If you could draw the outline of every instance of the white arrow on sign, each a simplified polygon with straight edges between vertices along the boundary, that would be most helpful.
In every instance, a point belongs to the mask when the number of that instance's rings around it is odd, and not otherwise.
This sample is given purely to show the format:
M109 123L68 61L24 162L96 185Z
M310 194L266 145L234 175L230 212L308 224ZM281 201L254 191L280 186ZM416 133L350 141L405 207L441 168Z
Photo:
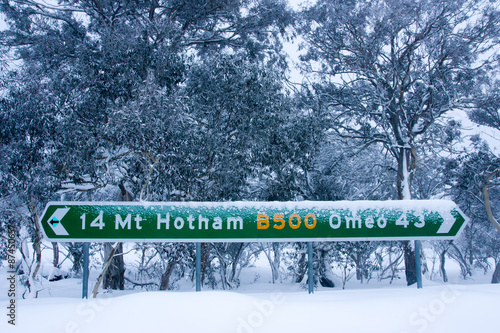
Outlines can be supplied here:
M59 236L68 236L69 234L66 230L61 223L62 218L66 215L70 208L58 208L51 216L47 221L47 222L51 227L55 234Z
M443 222L439 229L438 228L437 234L445 234L449 232L453 226L456 221L456 218L452 215L450 211L446 211L443 215L443 213L440 214L444 221Z

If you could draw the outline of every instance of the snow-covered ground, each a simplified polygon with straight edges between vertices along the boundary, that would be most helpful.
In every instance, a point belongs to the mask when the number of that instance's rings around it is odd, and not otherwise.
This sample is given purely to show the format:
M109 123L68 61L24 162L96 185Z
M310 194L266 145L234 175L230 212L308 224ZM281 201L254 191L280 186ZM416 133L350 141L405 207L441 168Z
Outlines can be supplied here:
M218 332L242 332L392 332L396 333L429 332L499 332L498 315L500 307L500 285L489 284L492 272L475 271L473 276L465 280L459 277L459 267L449 259L446 264L451 283L443 283L437 278L432 281L425 277L423 289L405 286L403 279L392 282L371 280L367 283L361 284L353 278L347 282L345 291L340 288L317 288L314 294L308 294L305 285L289 283L275 284L270 283L270 268L265 266L266 259L257 262L255 266L244 269L241 274L241 287L234 291L215 291L206 289L196 293L190 280L183 281L178 291L154 292L145 292L130 290L108 293L100 293L96 299L81 300L81 279L68 279L44 283L44 288L38 299L20 299L21 286L17 286L16 313L16 326L10 326L7 306L9 305L7 271L5 267L0 269L0 303L4 313L0 325L0 332ZM91 271L89 289L93 286L99 272Z

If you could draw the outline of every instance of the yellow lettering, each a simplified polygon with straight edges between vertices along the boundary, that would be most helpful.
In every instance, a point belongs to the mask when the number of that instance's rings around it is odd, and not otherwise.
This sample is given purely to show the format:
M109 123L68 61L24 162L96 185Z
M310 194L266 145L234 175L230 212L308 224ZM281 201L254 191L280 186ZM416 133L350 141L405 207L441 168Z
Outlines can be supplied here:
M294 213L289 218L289 226L293 229L298 229L300 227L301 221L300 217L299 215ZM295 225L294 225L292 220L293 220L294 216L297 220L297 224Z
M275 225L274 224L273 228L278 229L283 229L285 225L284 216L284 214L275 214L273 218ZM278 225L275 223L280 222L280 224Z
M267 229L269 226L269 219L268 215L264 214L258 214L257 217L257 229Z

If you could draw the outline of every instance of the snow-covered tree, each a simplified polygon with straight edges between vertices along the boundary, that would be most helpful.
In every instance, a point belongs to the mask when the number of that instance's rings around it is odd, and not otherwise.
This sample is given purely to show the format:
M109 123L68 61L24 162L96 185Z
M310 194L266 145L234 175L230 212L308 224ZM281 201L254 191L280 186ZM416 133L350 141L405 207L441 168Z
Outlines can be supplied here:
M392 155L396 162L397 195L399 199L412 199L411 179L418 162L418 146L426 142L418 141L437 125L436 120L446 113L461 107L468 103L476 84L495 63L494 53L498 34L499 18L497 4L486 1L403 1L399 0L369 1L320 1L303 12L303 22L298 29L305 40L306 54L303 58L305 71L315 75L314 90L321 100L321 105L331 113L331 129L347 143L362 141L364 145L378 144ZM411 265L412 252L408 247L406 259L408 284L415 280L415 272Z
M221 200L241 198L248 180L256 178L254 172L268 161L257 159L267 137L264 133L288 106L279 81L284 64L279 37L292 19L284 1L187 1L167 0L135 3L127 1L61 1L57 5L31 1L9 1L0 3L0 10L8 25L0 34L0 46L19 61L1 76L13 78L1 82L2 184L2 201L11 193L22 194L21 209L34 221L27 223L37 245L41 242L36 216L49 198L61 199L58 189L65 189L64 198L115 200L119 185L124 185L140 200Z
M446 167L446 181L449 186L449 193L469 217L470 221L460 238L451 249L452 258L460 264L464 277L471 274L471 268L475 265L487 270L489 269L488 259L493 259L496 267L491 281L499 284L500 264L499 252L500 248L499 243L500 235L495 224L495 216L499 216L498 208L499 190L497 184L497 175L495 171L500 167L500 159L491 152L487 144L475 136L468 152L463 153L460 158L449 161ZM488 193L485 197L484 193L485 188ZM490 213L494 221L490 220ZM488 210L484 208L489 205Z

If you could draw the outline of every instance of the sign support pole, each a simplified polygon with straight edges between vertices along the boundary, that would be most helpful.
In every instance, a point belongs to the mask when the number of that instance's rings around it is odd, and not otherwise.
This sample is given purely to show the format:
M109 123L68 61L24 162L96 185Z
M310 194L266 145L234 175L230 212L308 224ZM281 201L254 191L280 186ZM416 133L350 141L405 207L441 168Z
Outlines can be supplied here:
M308 286L309 294L315 293L314 292L314 278L313 263L313 259L312 242L307 242L308 258Z
M196 258L195 265L196 273L195 271L196 286L196 290L197 292L201 291L201 243L197 242L196 245Z
M422 289L422 277L421 262L421 258L420 254L421 250L421 243L419 240L415 240L415 255L416 271L417 287L418 289Z
M84 242L83 245L83 265L82 286L82 299L87 299L88 297L88 290L89 270L89 242Z

